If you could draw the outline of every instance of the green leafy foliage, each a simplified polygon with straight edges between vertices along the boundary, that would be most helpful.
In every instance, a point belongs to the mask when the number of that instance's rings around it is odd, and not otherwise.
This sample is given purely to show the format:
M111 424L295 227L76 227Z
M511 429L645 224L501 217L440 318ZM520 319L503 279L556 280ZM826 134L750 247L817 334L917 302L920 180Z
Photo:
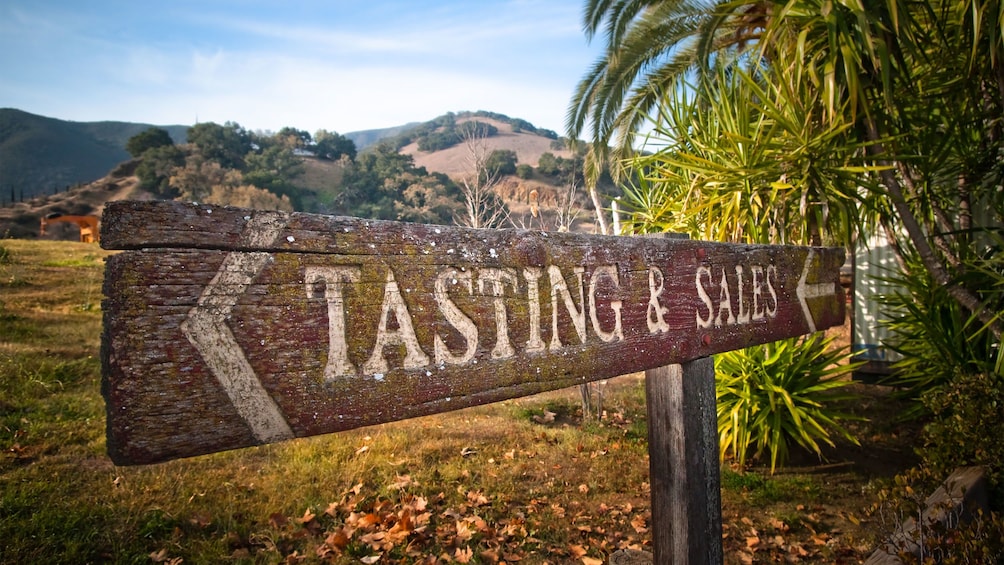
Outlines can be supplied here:
M884 343L903 357L893 365L895 372L886 382L899 388L904 396L919 399L925 393L951 384L956 379L968 376L994 373L998 352L998 340L975 317L949 296L948 288L933 281L929 273L922 268L914 254L907 257L907 270L889 277L900 292L881 297L884 310L888 317L886 324L891 336ZM971 286L981 289L981 297L990 303L997 312L1004 312L1004 255L989 252L985 258L971 261L972 268L967 274ZM923 403L917 403L908 415L915 416L925 413Z
M571 158L565 158L556 156L552 153L546 152L539 157L537 171L542 175L556 178L563 184L574 184L581 185L584 179L583 177L584 163L582 154L577 154Z
M293 149L302 149L312 144L313 140L309 132L291 127L282 127L275 135L271 136L271 140L284 146ZM255 135L256 139L263 137Z
M825 124L820 118L820 108L802 102L802 96L810 100L816 89L808 77L793 73L778 73L774 85L761 79L768 69L718 69L702 83L667 93L650 137L660 150L637 156L630 161L636 184L627 190L624 202L631 212L636 231L679 231L701 239L771 243L846 243L871 216L858 210L860 186L868 182L861 174L868 170L857 147L848 140L850 122Z
M923 444L917 451L931 469L946 476L956 467L970 465L981 465L986 468L997 508L1004 508L1004 444L1001 440L1004 436L1004 378L987 372L956 375L951 381L941 386L929 389L921 395L921 401L931 415L923 430Z
M132 137L126 142L126 150L135 158L141 156L148 150L166 146L175 145L168 132L161 128L152 127Z
M318 158L331 161L335 161L346 155L350 160L355 159L357 152L356 146L354 142L346 137L336 132L331 132L322 129L316 132L314 136L314 145L310 148Z
M509 150L498 150L494 150L488 155L485 164L486 173L491 177L495 177L516 174L517 162L517 156L515 151Z
M445 175L428 173L424 168L415 167L412 156L398 153L394 147L388 144L381 144L363 153L345 171L341 188L332 212L360 217L436 223L449 223L460 204L460 193L455 184Z
M294 185L294 179L303 173L304 168L302 163L303 159L295 153L294 148L289 145L273 142L259 142L260 149L247 154L244 159L243 176L244 182L251 185L274 193L280 196L286 196L293 200L294 206L298 207L298 191Z
M189 128L187 137L189 143L193 144L205 159L215 161L225 168L241 170L244 165L244 158L252 149L252 135L238 124L231 122L221 125L211 122L197 124Z
M845 350L833 348L832 339L815 334L802 339L788 339L715 356L718 423L722 456L730 452L740 467L745 467L748 457L757 458L768 455L771 472L787 461L790 446L796 445L821 456L820 442L834 446L831 434L835 433L852 442L858 441L839 423L851 417L832 407L835 401L846 400L849 396L837 390L850 383L840 376L853 369L853 365L841 364L848 356Z
M173 144L149 149L142 154L140 162L137 166L136 171L140 188L150 191L155 195L162 198L173 198L178 196L178 192L170 186L170 178L177 168L185 165L186 151Z
M466 138L485 138L494 136L498 134L498 128L488 123L471 120L456 124L449 124L442 129L427 132L417 137L417 143L419 150L429 152L438 151L452 147L460 143Z

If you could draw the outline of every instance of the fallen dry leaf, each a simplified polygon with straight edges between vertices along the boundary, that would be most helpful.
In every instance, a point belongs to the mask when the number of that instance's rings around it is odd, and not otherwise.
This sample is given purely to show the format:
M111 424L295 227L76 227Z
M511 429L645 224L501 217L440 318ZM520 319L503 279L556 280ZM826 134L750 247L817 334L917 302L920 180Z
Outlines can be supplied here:
M647 526L646 521L643 515L638 514L631 519L630 524L634 529L637 534L646 533L648 530Z
M535 415L532 417L533 421L539 424L543 424L555 422L554 421L556 413L546 410L543 411L543 415Z
M469 523L465 521L458 521L456 524L456 538L458 542L465 542L469 541L472 537L474 532L472 530Z
M407 487L413 484L418 484L413 482L410 475L400 475L396 477L396 481L387 487L390 490L402 490Z
M468 563L473 557L473 551L468 547L463 548L457 548L453 557L457 562L462 563Z
M339 528L332 532L325 540L325 544L331 547L339 550L343 550L348 546L352 532L348 531L344 528Z
M488 504L488 500L481 491L469 491L466 496L468 500L472 505L477 506L482 506Z
M771 517L768 523L769 525L777 530L782 532L786 532L790 527L784 522L776 518Z
M269 522L272 527L277 529L281 528L287 524L288 520L286 516L280 513L272 513L269 518Z

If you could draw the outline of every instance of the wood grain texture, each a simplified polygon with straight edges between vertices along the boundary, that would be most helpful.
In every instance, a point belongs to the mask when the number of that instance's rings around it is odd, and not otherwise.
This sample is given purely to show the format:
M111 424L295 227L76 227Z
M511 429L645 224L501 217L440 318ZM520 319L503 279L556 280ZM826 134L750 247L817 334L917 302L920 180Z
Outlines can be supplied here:
M843 249L740 245L668 239L633 238L510 230L482 230L291 213L266 212L171 202L114 202L105 208L101 241L105 248L127 250L110 258L106 270L102 353L110 455L118 464L142 464L359 427L512 398L675 363L842 324L845 304L838 282Z
M704 358L683 364L660 367L646 371L646 394L652 506L654 563L708 565L721 564L723 560L719 460L714 362L712 358Z

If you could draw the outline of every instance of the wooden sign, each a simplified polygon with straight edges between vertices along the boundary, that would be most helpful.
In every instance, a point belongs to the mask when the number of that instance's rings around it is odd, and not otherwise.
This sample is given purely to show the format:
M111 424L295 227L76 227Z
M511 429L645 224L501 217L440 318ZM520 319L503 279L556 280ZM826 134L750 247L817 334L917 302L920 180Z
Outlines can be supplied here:
M105 248L129 250L109 258L104 289L103 390L108 406L108 448L116 464L143 464L336 431L483 404L709 356L715 353L804 334L844 323L844 297L838 281L843 249L725 244L673 239L620 237L513 230L483 230L292 213L255 211L178 202L113 202L105 208L101 241Z

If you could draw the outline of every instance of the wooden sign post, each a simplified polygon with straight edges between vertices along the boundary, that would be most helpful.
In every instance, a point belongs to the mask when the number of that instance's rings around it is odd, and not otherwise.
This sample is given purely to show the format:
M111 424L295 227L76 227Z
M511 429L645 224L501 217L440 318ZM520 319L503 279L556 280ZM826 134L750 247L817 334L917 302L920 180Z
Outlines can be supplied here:
M688 401L688 366L705 376L696 379L714 416L713 368L705 358L717 353L808 333L844 322L844 299L838 282L843 249L742 245L670 239L635 238L510 230L482 230L291 213L257 211L173 202L113 202L105 208L101 241L105 248L127 250L108 259L105 283L103 361L109 454L116 464L144 464L343 430L523 396L638 371L685 363L664 385L668 406ZM690 461L692 453L714 459L713 473L717 489L717 437L700 439L682 432L694 426L686 410L651 408L651 429L669 425L667 438L653 438L653 468L666 450L670 461ZM707 469L701 477L682 476L690 491L709 478Z

